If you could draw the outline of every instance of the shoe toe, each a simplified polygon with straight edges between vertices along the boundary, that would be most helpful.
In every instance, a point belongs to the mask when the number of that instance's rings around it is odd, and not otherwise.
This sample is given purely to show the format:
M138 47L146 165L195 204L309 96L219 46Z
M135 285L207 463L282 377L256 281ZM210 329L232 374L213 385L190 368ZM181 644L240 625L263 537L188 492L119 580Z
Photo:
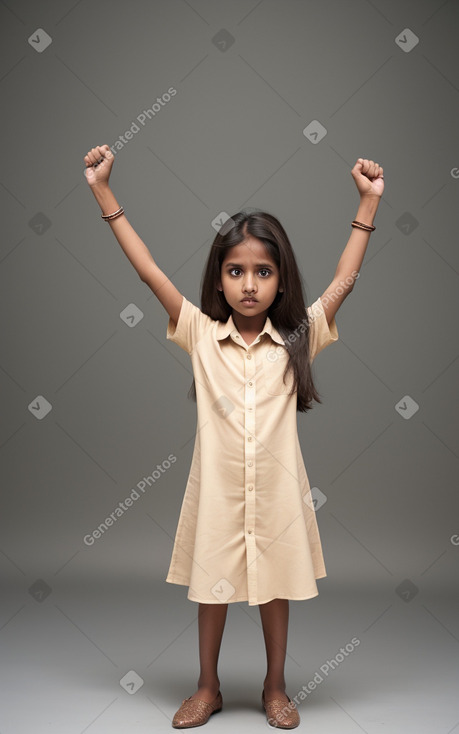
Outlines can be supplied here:
M180 707L176 712L172 720L172 726L176 728L185 728L202 725L206 723L210 715L218 711L222 708L222 698L220 690L215 699L211 704L200 699L192 699L191 697L184 699Z
M297 727L300 722L300 717L295 704L291 700L287 693L288 703L281 699L273 699L269 701L264 700L264 690L262 693L262 704L265 711L268 723L272 726L278 728L289 729Z

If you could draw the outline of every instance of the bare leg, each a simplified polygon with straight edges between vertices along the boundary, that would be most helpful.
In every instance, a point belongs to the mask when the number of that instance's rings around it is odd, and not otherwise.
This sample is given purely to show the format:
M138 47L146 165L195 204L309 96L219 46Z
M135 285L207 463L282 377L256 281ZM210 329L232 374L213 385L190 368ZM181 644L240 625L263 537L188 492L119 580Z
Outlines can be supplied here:
M289 610L289 604L288 599L275 599L267 603L259 605L267 656L267 672L264 682L265 701L279 698L287 703L288 698L285 692L286 687L284 673L285 660L287 645Z
M228 604L211 604L199 603L198 621L199 619L199 643L200 673L197 691L190 697L200 699L211 703L215 698L219 690L220 684L217 671L218 660L227 613Z

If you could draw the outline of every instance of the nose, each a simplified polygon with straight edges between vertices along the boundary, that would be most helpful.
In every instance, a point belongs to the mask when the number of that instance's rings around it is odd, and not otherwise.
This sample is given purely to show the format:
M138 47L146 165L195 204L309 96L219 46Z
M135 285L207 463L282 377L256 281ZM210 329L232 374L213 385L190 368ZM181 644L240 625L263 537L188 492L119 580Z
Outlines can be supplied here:
M244 293L253 293L255 290L254 282L252 277L251 275L247 275L244 280L243 289Z

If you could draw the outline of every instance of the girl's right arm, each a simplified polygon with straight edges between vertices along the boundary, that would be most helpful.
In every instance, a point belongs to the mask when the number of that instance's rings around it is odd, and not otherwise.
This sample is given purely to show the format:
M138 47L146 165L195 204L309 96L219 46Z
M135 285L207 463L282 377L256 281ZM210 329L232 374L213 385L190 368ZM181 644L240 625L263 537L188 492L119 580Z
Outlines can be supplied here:
M147 284L167 311L174 324L177 324L183 300L183 296L155 262L149 250L130 224L124 213L108 221L113 232L124 252L136 270L141 280ZM93 147L84 157L86 166L85 175L88 183L104 215L117 211L120 207L114 195L109 186L108 181L115 157L107 145Z

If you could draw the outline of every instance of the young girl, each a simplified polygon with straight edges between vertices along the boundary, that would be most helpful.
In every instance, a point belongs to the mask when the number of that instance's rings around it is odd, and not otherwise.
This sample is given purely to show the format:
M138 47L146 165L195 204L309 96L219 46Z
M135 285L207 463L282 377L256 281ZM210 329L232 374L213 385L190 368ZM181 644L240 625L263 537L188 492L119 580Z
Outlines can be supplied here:
M190 354L194 377L190 395L196 399L198 422L192 463L182 504L167 582L189 586L188 599L198 602L200 673L197 690L182 702L171 723L178 729L205 724L212 713L222 710L222 701L217 666L228 603L245 601L259 607L268 661L261 702L269 723L281 728L294 728L300 723L296 703L285 692L284 670L290 600L304 600L318 595L316 579L326 576L314 505L297 435L297 411L306 412L321 400L313 382L312 361L321 350L339 338L334 316L357 279L384 187L382 166L371 160L359 158L351 171L361 199L351 233L328 288L306 309L301 277L288 236L277 218L264 212L238 212L223 223L212 244L201 288L201 310L184 297L160 269L145 245L133 229L107 183L115 159L108 145L94 147L84 156L86 179L118 242L143 281L148 284L169 315L166 337Z

